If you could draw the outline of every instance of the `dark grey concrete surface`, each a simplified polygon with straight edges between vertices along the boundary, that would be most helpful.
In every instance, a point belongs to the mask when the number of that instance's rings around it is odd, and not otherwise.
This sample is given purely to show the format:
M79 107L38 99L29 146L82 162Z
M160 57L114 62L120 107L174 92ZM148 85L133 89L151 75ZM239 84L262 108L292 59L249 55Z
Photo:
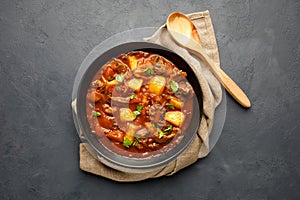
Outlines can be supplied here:
M176 1L139 1L63 0L1 0L0 7L0 199L173 199L244 199L249 200L272 199L300 199L300 156L299 152L300 114L300 44L300 2L296 0L252 1L248 0ZM173 11L180 11L186 13L206 10L210 11L216 34L223 69L246 91L252 101L253 107L248 110L243 109L227 94L227 114L223 132L216 146L208 157L172 176L135 183L118 183L80 171L79 166L78 146L79 142L72 118L70 105L73 81L77 70L85 57L94 46L115 33L139 27L159 26L164 23L168 14Z

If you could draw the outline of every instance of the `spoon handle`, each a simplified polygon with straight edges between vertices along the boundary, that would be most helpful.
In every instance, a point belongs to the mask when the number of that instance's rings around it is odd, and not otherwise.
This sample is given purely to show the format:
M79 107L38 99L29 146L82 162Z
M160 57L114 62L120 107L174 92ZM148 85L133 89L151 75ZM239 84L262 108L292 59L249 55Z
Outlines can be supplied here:
M197 44L191 41L186 45L185 46L192 51L195 55L199 57L210 67L211 71L219 81L233 98L241 105L246 108L247 108L251 107L251 103L248 97L247 96L237 84L220 68L216 67L213 62L203 51L201 47Z

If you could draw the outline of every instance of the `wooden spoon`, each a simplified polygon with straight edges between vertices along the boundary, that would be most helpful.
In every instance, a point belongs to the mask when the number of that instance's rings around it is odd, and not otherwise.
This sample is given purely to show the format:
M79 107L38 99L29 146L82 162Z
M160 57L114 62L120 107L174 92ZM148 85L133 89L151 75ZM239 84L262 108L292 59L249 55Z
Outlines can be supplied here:
M186 48L197 56L207 64L212 72L219 81L233 98L244 107L248 108L251 107L250 101L246 95L232 79L220 68L215 66L212 60L203 52L199 36L197 30L195 26L189 18L183 14L178 12L173 12L168 16L167 23L167 29L170 34L175 41L180 45Z

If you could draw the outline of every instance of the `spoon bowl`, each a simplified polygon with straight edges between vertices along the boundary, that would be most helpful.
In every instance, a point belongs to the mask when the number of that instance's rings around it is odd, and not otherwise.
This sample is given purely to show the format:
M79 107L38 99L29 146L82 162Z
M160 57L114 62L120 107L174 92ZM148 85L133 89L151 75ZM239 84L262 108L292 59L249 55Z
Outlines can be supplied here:
M170 15L169 15L167 23L168 28L169 32L170 30L174 33L172 34L180 34L176 37L184 37L179 41L192 39L202 47L199 35L198 36L198 32L195 26L186 15L183 14L178 12L175 12ZM187 43L188 41L184 42Z

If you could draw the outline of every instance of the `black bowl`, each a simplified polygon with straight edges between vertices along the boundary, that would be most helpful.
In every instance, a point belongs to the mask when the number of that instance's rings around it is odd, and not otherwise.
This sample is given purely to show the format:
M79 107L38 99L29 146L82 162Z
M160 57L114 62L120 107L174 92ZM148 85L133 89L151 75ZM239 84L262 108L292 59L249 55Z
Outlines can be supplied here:
M114 47L97 57L87 69L84 74L79 84L76 104L77 126L81 129L77 131L82 133L86 141L91 146L88 149L93 156L105 164L116 169L125 169L137 171L142 170L140 171L150 170L158 167L162 167L174 159L183 152L192 141L198 130L200 123L203 108L202 93L201 88L196 76L191 68L184 59L174 52L162 46L153 43L143 42L130 42ZM90 82L97 71L110 60L120 55L120 54L138 50L148 52L155 53L164 57L172 62L180 69L188 73L187 79L193 88L196 95L194 95L194 100L193 117L187 130L186 130L182 139L178 144L168 151L160 155L144 158L130 158L119 155L111 151L101 144L96 137L91 131L87 118L86 107L86 95Z

